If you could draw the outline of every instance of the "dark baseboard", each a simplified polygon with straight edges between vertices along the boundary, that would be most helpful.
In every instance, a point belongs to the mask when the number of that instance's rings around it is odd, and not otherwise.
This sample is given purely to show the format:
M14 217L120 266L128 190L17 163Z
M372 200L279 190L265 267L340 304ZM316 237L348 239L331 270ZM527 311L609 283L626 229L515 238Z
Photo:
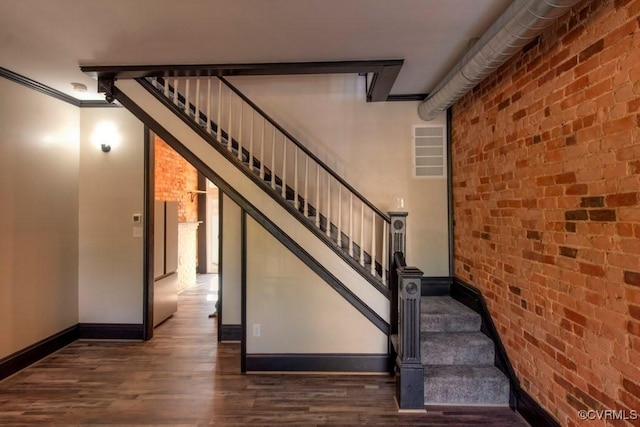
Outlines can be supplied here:
M445 276L443 277L423 277L421 280L421 296L446 296L450 295L452 281L452 277Z
M242 341L242 325L236 324L229 324L225 325L223 323L220 327L219 341Z
M0 380L8 377L64 347L78 339L78 325L75 325L58 333L40 341L28 347L0 360Z
M531 426L550 427L559 427L559 423L529 395L522 389L502 343L483 296L479 289L459 279L454 277L451 286L451 297L462 303L472 310L480 314L482 318L481 331L494 341L495 349L495 365L508 377L510 384L510 395L509 404L511 408L519 413Z
M520 389L518 393L519 393L517 400L517 406L516 410L531 426L552 427L560 427L560 423L558 422L545 410L524 390Z
M144 331L143 324L110 324L80 323L78 326L80 339L107 339L130 340L144 340Z
M366 372L385 373L389 371L387 354L246 354L246 372L254 371L258 372L271 371L296 372Z

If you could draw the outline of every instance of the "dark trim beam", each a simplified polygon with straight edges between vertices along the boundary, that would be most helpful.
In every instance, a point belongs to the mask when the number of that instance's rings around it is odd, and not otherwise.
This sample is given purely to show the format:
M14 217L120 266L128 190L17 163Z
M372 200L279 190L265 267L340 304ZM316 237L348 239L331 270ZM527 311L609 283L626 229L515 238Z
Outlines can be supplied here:
M374 74L372 81L368 89L367 96L367 102L379 102L386 101L390 94L392 88L403 64L397 64L395 65L386 65L382 67L382 70Z
M81 71L99 80L126 79L149 77L156 77L243 76L303 75L314 74L373 74L372 81L368 88L366 101L375 102L387 101L390 96L390 92L404 63L403 59L381 60L331 61L235 64L193 64L171 65L128 65L124 66L90 65L80 66Z
M247 354L246 368L247 372L263 372L267 371L298 372L349 372L372 373L382 373L387 372L388 355L384 354Z
M0 66L0 76L9 80L57 99L80 108L90 107L91 108L116 107L120 107L120 105L110 104L105 101L97 100L79 100L69 95L26 77L4 68Z
M98 339L135 340L144 340L144 324L108 324L82 323L78 324L78 339Z
M222 324L219 328L219 337L220 335L219 341L225 342L232 341L242 341L243 335L243 328L241 324Z

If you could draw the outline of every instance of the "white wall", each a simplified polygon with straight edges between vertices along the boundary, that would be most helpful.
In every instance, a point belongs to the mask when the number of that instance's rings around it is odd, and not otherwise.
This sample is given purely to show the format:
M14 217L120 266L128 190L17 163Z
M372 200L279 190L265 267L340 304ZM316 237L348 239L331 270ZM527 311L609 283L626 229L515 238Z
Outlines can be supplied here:
M239 325L241 322L241 281L242 277L241 228L241 218L242 212L240 207L227 196L220 192L221 209L220 213L222 224L222 250L221 275L222 297L222 316L221 320L223 325Z
M399 102L365 103L364 78L353 75L322 75L324 76L236 77L228 79L261 108L361 193L383 211L397 210L394 202L398 196L405 199L405 210L409 212L407 262L422 269L427 276L448 275L447 192L446 179L413 179L412 164L412 126L426 123L417 117L418 102ZM446 125L445 114L428 124L434 125Z
M80 109L0 77L0 188L0 198L2 205L0 212L0 359L78 323L78 190Z
M144 125L124 108L86 108L81 110L80 137L79 231L79 322L84 323L126 323L141 324L143 320L143 239L133 236L132 214L143 212L144 194L143 182L144 176ZM105 121L113 123L120 136L120 142L108 153L104 153L91 141L97 125Z
M358 353L385 354L387 350L387 337L292 253L272 236L252 218L247 216L247 353ZM253 337L253 327L260 324L261 337Z

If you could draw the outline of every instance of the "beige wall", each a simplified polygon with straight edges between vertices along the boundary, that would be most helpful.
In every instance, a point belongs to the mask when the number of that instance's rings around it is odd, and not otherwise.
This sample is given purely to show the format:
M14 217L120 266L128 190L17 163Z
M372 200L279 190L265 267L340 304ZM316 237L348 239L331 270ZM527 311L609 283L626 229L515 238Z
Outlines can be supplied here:
M0 359L78 323L78 184L79 154L78 135L80 112L78 108L0 77L0 198L2 205L0 212Z
M364 353L381 354L387 352L387 337L301 261L254 220L247 216L247 353ZM253 337L253 325L260 325L261 337Z
M81 110L80 136L79 237L79 315L81 323L143 323L143 238L133 236L132 214L143 212L144 144L144 126L124 108L86 108ZM110 153L104 153L91 140L97 124L108 121L114 124L120 136L120 144L114 145Z
M321 76L299 76L237 77L228 79L262 109L361 193L383 211L396 210L395 200L398 196L404 198L408 216L408 262L422 269L426 275L448 275L447 198L446 179L413 179L412 164L412 125L446 125L445 115L427 124L417 117L417 102L399 102L365 103L363 78L350 75L326 75Z
M241 280L242 276L241 229L241 218L242 212L240 207L227 196L220 193L221 206L222 234L222 261L221 265L222 291L222 323L225 325L237 325L241 323Z

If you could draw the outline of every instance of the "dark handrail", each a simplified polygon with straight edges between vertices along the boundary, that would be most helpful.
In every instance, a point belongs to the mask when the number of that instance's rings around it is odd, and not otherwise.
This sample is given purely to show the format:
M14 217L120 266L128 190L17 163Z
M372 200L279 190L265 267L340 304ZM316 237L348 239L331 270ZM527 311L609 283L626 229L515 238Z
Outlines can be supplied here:
M218 78L237 95L277 129L299 148L346 188L362 201L388 223L390 223L390 217L379 209L369 201L360 193L332 170L294 137L241 92L223 77L219 76Z

